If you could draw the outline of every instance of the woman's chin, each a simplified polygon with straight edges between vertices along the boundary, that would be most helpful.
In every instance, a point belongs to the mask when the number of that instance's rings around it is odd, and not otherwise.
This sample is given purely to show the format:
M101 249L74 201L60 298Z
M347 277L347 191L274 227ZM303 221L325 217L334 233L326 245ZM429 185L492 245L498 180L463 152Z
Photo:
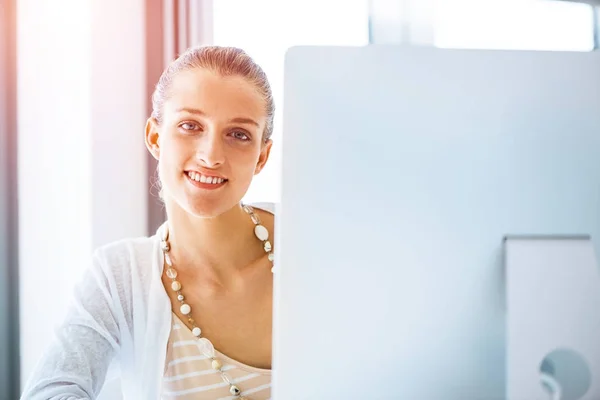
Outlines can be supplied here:
M214 198L199 198L196 196L192 198L188 198L183 209L191 216L198 218L215 218L229 211L240 203L234 199Z
M165 201L168 212L172 211L175 212L183 211L191 217L202 218L214 218L226 213L239 205L243 197L243 191L240 193L232 193L232 188L227 185L220 189L212 191L196 190L196 188L191 188L187 187L172 196L166 196ZM169 207L168 203L172 204L180 211L176 211L171 207Z

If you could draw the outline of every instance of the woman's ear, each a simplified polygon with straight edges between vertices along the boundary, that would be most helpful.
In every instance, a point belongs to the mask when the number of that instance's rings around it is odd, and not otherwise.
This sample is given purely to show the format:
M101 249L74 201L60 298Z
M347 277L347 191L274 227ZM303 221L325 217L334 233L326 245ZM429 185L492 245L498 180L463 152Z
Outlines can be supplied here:
M266 164L269 158L273 142L270 138L269 140L265 142L262 146L261 151L255 170L255 175L259 174L262 170Z
M160 151L159 140L159 125L157 121L153 118L148 118L145 129L145 143L148 150L156 160L158 160Z

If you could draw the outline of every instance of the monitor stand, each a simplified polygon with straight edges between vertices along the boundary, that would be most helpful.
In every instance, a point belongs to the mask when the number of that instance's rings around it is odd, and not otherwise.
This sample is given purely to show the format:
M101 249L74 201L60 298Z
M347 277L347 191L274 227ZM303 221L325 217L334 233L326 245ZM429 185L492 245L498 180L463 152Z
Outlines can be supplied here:
M506 236L505 249L507 324L507 400L531 399L590 400L600 399L600 270L598 266L593 243L589 236Z

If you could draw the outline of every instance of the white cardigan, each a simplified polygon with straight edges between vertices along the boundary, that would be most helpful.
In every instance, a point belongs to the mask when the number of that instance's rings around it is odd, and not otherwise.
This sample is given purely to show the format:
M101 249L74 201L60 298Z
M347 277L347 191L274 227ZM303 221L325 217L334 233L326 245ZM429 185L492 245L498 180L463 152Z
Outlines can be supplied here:
M23 392L21 400L63 400L96 399L108 375L120 370L124 398L128 400L151 400L160 398L171 319L171 304L161 280L164 265L160 244L163 225L150 237L123 240L101 247L94 252L92 265L87 269L81 282L77 285L72 305L63 324L57 329L54 341L38 363ZM274 214L274 204L262 203L252 205Z

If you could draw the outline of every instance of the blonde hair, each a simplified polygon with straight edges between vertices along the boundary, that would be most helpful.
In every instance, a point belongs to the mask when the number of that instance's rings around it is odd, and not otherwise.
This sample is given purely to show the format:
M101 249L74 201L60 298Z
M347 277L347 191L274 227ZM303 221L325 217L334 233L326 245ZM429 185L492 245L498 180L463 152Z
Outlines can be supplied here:
M265 102L267 121L263 134L263 141L269 140L273 132L273 125L275 109L271 87L264 71L244 50L233 47L209 46L199 46L190 48L169 64L162 74L155 88L152 98L153 111L151 116L160 124L162 120L162 112L164 103L168 96L173 78L180 72L197 68L204 68L224 76L239 76L244 78L250 83L254 85Z

